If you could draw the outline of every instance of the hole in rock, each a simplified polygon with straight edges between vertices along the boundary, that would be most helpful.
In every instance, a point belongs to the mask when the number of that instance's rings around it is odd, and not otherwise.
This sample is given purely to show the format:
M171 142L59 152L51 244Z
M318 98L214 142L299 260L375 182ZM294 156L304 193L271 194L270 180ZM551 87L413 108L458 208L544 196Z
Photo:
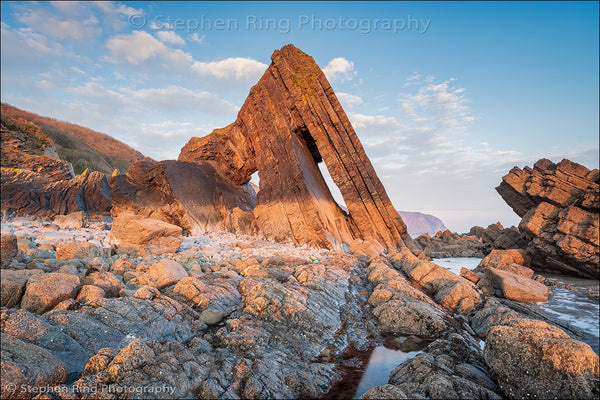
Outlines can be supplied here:
M256 193L258 193L260 185L259 186L260 181L259 174L258 172L254 172L251 176L250 182L249 183L253 188Z
M348 215L348 209L346 205L342 195L338 187L334 182L324 162L322 162L317 164L324 180L333 198L337 203L340 208Z
M319 170L321 176L331 196L337 204L339 208L348 214L348 209L343 198L342 194L330 175L328 170L319 151L315 140L305 126L302 126L295 129L295 133L304 143Z

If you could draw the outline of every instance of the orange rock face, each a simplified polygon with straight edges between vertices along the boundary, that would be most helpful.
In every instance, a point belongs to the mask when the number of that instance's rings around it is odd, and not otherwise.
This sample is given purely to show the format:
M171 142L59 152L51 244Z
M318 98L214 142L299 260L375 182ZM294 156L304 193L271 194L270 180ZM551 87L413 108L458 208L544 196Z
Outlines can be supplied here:
M598 169L590 170L583 166L565 159L556 165L547 159L540 159L532 168L526 167L522 170L516 166L503 178L502 182L496 189L504 199L522 219L519 229L528 241L527 249L533 268L598 279L600 254L599 245L599 195L600 174Z
M262 235L271 239L332 248L357 239L374 240L391 249L407 246L414 247L405 225L389 199L356 134L325 76L313 59L292 45L288 45L272 54L272 63L259 81L251 90L234 123L203 138L192 138L181 151L179 160L199 162L210 161L227 177L239 185L249 182L252 174L258 170L260 185L254 214ZM323 161L344 199L349 212L345 212L334 200L317 165Z
M250 185L236 185L221 175L212 164L177 161L165 161L157 162L148 159L134 163L127 174L114 177L110 179L112 208L111 212L114 218L129 212L174 224L193 234L201 234L210 229L224 229L239 233L253 233L253 219L252 211L256 202L256 195Z

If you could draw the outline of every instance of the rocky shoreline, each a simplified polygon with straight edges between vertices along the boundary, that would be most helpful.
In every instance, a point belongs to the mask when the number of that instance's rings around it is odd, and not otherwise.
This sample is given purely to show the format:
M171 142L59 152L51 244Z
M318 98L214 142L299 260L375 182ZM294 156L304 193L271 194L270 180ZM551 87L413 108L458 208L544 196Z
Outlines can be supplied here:
M2 398L35 398L35 392L9 391L11 384L19 388L57 388L45 398L96 398L139 398L148 396L162 398L292 398L325 396L344 377L342 365L355 362L343 356L351 349L365 350L386 338L414 336L429 342L422 353L398 366L391 374L388 385L370 389L362 398L519 398L527 394L545 398L551 392L574 398L593 398L598 392L598 356L586 345L549 323L532 319L484 294L478 286L406 251L388 254L383 248L367 241L355 241L347 253L281 244L223 232L201 237L184 237L175 254L134 256L110 244L110 231L100 223L91 223L89 228L63 229L52 223L18 218L2 222L3 246L11 232L16 235L17 255L2 272ZM481 338L487 343L484 352L478 344ZM519 362L509 360L517 353Z
M476 399L565 398L597 398L600 392L598 354L569 330L535 313L527 304L547 301L556 283L535 274L548 269L593 278L598 276L598 173L564 159L559 165L542 159L532 168L512 169L497 190L523 219L519 229L492 225L460 236L447 231L413 240L387 194L326 77L311 57L290 44L273 53L272 62L241 108L235 122L202 138L191 138L176 161L136 160L124 176L116 171L111 178L86 170L76 177L70 164L58 158L51 141L33 122L2 118L1 351L2 399L265 398L336 398L342 384L365 365L365 358L376 345L420 351L393 368L385 385L370 387L361 398L472 398ZM445 256L486 256L477 268L456 274L432 262L430 257ZM337 205L320 171L319 162L324 162L348 208ZM248 183L255 172L261 174L258 188Z

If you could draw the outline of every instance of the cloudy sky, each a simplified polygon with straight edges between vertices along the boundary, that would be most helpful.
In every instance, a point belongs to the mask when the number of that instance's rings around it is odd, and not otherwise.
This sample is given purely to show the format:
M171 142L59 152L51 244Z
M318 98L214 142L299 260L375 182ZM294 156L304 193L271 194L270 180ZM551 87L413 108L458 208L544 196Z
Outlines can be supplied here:
M453 231L466 232L473 224L486 226L499 220L505 225L518 224L518 218L493 189L513 166L525 167L543 156L557 162L566 157L592 168L598 168L599 49L598 2L504 3L377 3L169 2L1 2L1 101L36 113L76 123L110 135L156 159L174 159L191 136L202 136L233 121L249 90L267 68L272 51L290 42L311 55L326 73L397 209L435 214Z

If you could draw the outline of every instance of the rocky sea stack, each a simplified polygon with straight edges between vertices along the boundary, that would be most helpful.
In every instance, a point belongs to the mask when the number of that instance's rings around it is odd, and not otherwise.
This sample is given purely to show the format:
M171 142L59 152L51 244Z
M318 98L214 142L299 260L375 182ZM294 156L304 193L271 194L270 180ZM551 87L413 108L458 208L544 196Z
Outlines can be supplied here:
M512 170L498 190L524 219L519 231L494 225L463 237L447 231L413 241L400 215L396 211L328 81L313 59L290 44L273 53L272 61L230 125L201 138L191 138L176 160L160 161L136 158L125 175L117 172L109 178L97 171L75 175L70 164L52 153L53 141L39 132L31 121L2 119L1 341L1 395L2 399L265 398L345 398L357 392L356 375L362 373L377 347L407 354L385 377L388 383L370 386L361 399L469 398L474 399L569 398L596 399L599 394L599 357L578 330L545 317L527 303L546 301L552 292L550 281L534 273L549 259L553 268L597 277L598 173L566 161L556 165L541 161L532 169ZM459 255L463 242L472 254L487 255L477 269L456 274L431 261L429 254ZM323 161L344 199L346 209L336 203L320 171L318 163ZM261 179L257 189L249 181L256 171Z

